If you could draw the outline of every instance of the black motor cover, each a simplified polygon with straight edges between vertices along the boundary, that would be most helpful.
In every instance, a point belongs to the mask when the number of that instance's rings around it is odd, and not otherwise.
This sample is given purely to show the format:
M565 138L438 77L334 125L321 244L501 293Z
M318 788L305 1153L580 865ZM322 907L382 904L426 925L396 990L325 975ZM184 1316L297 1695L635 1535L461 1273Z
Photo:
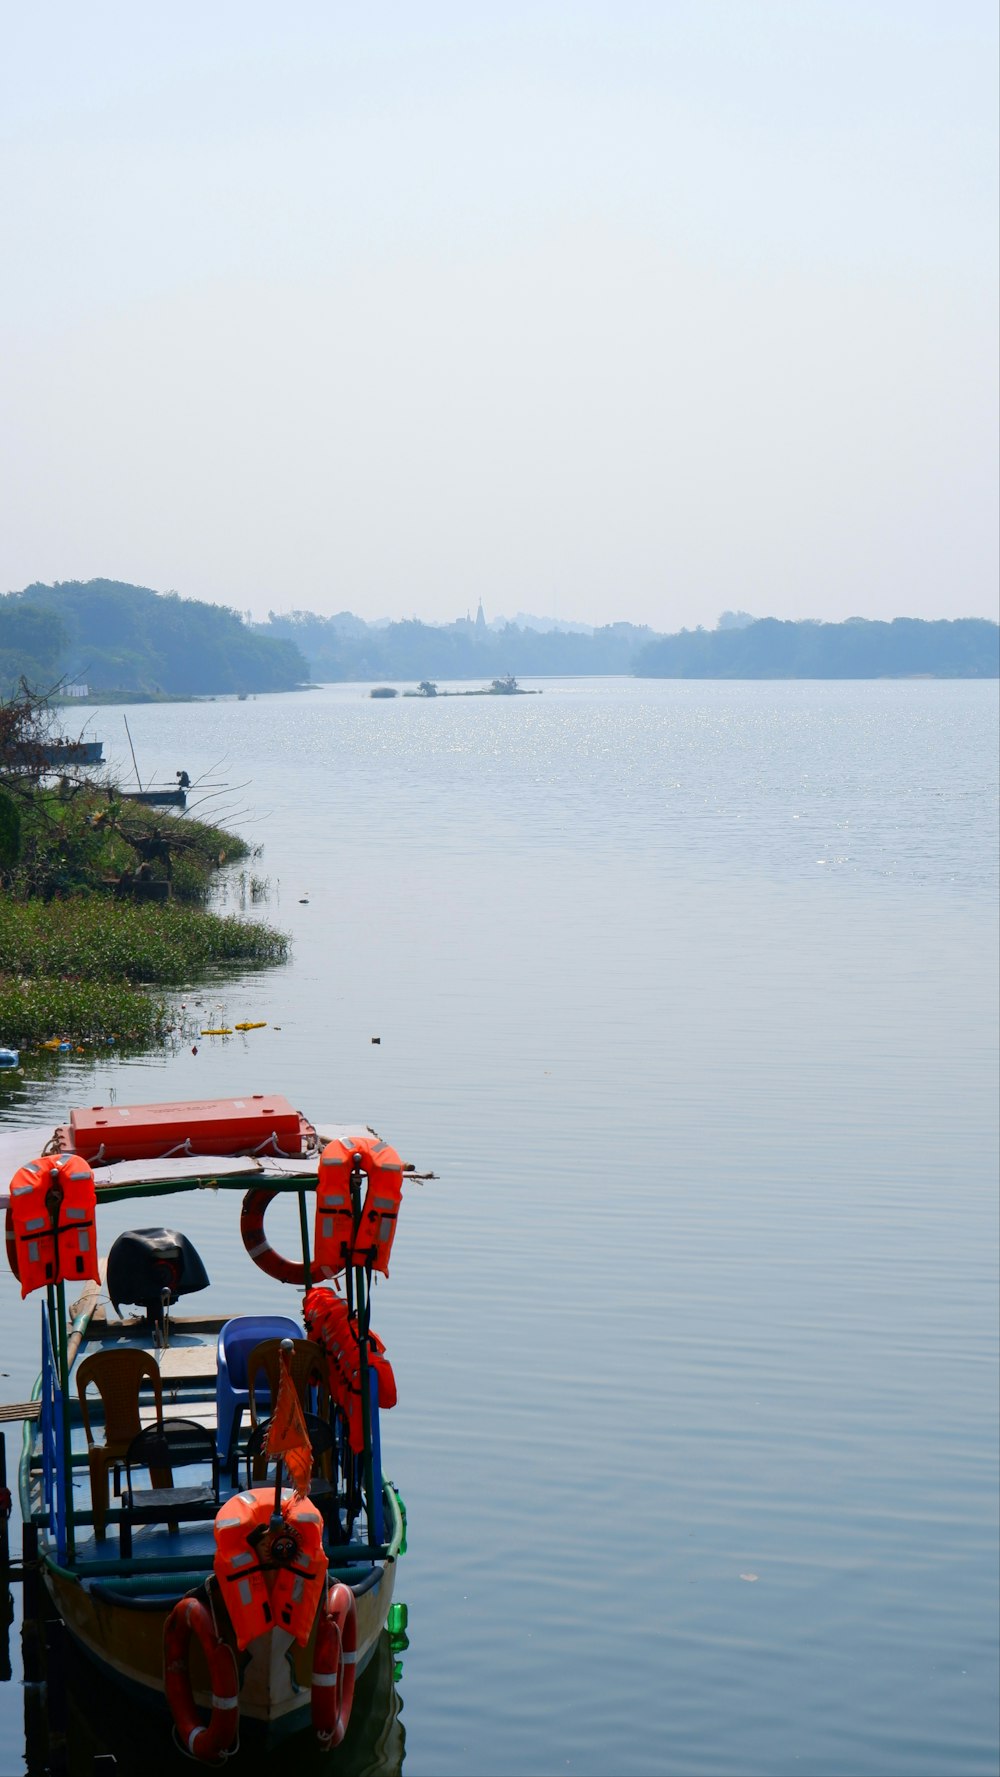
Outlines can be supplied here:
M164 1288L169 1290L169 1302L174 1304L180 1295L196 1292L208 1286L209 1279L200 1256L185 1235L162 1227L124 1232L114 1241L108 1256L106 1286L116 1312L121 1313L120 1303L140 1305L151 1319L158 1320L162 1311Z

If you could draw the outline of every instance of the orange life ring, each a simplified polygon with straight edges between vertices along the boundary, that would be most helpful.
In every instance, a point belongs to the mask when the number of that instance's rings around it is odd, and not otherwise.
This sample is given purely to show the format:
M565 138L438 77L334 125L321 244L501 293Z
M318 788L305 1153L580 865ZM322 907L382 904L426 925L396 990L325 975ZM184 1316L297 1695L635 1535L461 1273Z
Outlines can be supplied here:
M350 1587L338 1581L329 1588L319 1620L314 1650L311 1701L313 1727L324 1750L338 1746L344 1738L350 1719L354 1697L357 1655L357 1616L355 1596Z
M171 1612L164 1629L164 1677L165 1691L179 1738L186 1752L198 1761L211 1762L233 1749L238 1733L238 1675L234 1652L219 1636L209 1611L199 1599L188 1597L180 1600ZM212 1697L212 1712L207 1724L201 1721L195 1708L188 1665L188 1656L192 1634L196 1636L205 1654L209 1669Z
M286 1259L271 1247L264 1232L264 1216L271 1202L278 1193L275 1189L256 1188L249 1191L243 1201L240 1223L240 1231L244 1246L256 1265L268 1275L280 1281L301 1287L305 1287L305 1268L302 1263Z

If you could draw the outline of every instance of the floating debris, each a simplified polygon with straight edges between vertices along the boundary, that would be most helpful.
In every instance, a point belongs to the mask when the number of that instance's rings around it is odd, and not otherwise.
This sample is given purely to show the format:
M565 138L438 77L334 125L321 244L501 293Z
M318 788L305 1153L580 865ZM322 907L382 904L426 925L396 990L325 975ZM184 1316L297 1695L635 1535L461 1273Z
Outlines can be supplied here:
M220 1027L209 1029L203 1029L200 1033L203 1037L208 1036L224 1036L232 1034L232 1027Z
M266 1027L267 1021L242 1021L235 1024L233 1028L239 1031L247 1031Z

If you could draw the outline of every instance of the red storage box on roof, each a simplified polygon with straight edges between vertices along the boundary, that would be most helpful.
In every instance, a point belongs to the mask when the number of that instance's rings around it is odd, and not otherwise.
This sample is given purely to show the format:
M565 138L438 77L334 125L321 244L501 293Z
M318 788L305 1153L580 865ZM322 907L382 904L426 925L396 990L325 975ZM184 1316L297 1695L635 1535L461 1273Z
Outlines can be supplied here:
M172 1153L214 1156L261 1153L301 1156L312 1149L316 1138L311 1127L282 1095L253 1094L248 1097L138 1106L105 1105L71 1110L69 1125L56 1132L61 1147L74 1151L93 1164L110 1164L117 1161L163 1158Z

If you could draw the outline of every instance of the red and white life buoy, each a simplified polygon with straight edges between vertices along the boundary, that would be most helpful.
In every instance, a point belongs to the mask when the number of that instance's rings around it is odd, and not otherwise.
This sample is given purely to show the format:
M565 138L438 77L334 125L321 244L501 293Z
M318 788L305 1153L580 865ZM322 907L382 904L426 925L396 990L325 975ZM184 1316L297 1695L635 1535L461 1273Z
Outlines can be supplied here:
M179 1601L172 1610L164 1629L164 1688L181 1745L190 1756L202 1762L212 1762L232 1749L238 1736L238 1675L234 1652L219 1636L207 1607L199 1600L190 1596ZM199 1640L208 1664L212 1696L212 1712L207 1724L201 1721L194 1704L188 1658L192 1634Z
M244 1246L256 1265L272 1278L305 1288L305 1268L302 1263L286 1259L271 1247L264 1232L264 1217L271 1202L278 1193L274 1189L256 1188L248 1192L243 1201L240 1224L240 1231Z
M355 1596L350 1587L338 1581L329 1588L318 1622L314 1652L311 1700L313 1725L321 1747L327 1751L341 1744L348 1726L354 1698L357 1655L357 1616Z

